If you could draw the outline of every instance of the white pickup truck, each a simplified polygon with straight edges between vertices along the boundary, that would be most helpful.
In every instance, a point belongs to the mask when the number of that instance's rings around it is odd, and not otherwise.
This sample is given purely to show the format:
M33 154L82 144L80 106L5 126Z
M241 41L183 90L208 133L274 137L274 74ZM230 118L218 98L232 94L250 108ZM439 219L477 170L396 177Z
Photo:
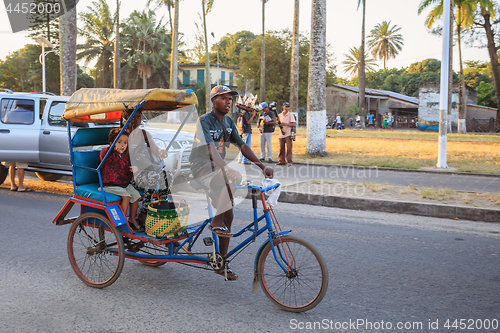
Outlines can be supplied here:
M40 179L50 181L59 179L65 175L71 176L71 167L69 159L68 129L66 121L60 120L65 108L65 104L69 97L59 96L49 93L20 93L0 88L0 184L4 183L9 170L1 163L6 162L28 162L28 171L34 171ZM189 157L193 140L193 135L186 132L180 132L169 151L169 157L165 159L166 166L175 171L173 175L185 177L189 176ZM145 124L144 127L155 139L160 140L168 144L176 132L173 130ZM83 124L80 126L109 126L111 125ZM71 127L74 132L79 124ZM118 126L117 123L110 126Z

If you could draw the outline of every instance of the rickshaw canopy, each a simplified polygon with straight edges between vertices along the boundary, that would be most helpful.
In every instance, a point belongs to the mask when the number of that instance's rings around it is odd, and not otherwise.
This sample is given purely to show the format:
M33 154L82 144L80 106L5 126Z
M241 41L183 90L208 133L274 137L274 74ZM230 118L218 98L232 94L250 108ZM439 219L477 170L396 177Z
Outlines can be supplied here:
M127 90L103 88L82 88L75 92L66 103L66 107L61 119L77 122L108 122L119 121L123 110L134 109L144 103L139 109L143 110L172 111L190 105L198 105L198 101L195 93L191 90L149 89Z

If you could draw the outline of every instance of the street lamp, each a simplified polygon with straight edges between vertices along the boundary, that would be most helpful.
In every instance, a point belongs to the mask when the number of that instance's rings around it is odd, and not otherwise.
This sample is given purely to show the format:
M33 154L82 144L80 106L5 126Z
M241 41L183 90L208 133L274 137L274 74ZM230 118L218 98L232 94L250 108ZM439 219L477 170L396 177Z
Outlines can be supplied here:
M219 57L218 44L216 41L217 57L217 85L219 85ZM214 32L211 32L212 37L215 39L215 37Z
M33 39L42 47L42 52L39 57L39 61L41 62L42 66L42 92L46 92L45 77L45 57L48 53L53 52L56 50L52 50L45 52L45 47L48 47L53 48L54 46L48 40L41 36L38 37L34 37Z

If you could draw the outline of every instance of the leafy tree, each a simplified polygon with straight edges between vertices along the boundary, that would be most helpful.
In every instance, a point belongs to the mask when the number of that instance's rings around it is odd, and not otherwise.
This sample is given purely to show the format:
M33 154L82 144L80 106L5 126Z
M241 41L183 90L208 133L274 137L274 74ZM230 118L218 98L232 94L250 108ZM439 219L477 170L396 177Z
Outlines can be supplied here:
M41 52L41 46L33 44L27 44L25 47L10 54L6 57L5 61L0 61L0 88L16 91L42 91L42 66L39 61L39 56ZM55 53L50 53L45 57L46 65L46 91L56 93L60 91L59 68L59 56ZM84 87L94 87L94 81L92 77L85 73L77 66L78 73L77 80L77 89Z
M419 88L421 82L439 82L440 78L440 61L435 59L427 59L423 61L411 64L408 68L396 69L395 68L387 70L382 69L376 72L371 72L367 73L367 88L392 91L394 92L416 97L418 96ZM357 78L354 78L344 84L352 86L357 86L358 84ZM458 75L453 72L453 81L458 82Z
M360 72L361 64L361 55L360 48L353 47L349 50L349 54L343 54L347 58L342 63L344 66L344 72L347 73L349 72L353 77L357 77ZM364 58L363 56L366 71L369 72L374 71L377 65L375 59L370 59L365 51Z
M111 14L106 0L98 0L92 2L92 6L87 6L88 12L80 13L80 18L83 23L83 28L78 30L80 35L85 38L85 43L77 46L78 51L76 59L84 59L87 66L93 60L97 59L96 68L96 75L97 87L113 87L113 82L111 72L114 49L114 33L116 20L116 16Z
M222 64L232 66L240 66L240 58L242 50L249 51L251 47L251 42L257 37L252 32L248 31L239 31L232 35L228 34L222 37L218 43L219 51L219 63ZM217 46L213 45L211 49L210 56L210 62L216 62L217 58L216 50Z
M8 55L4 61L0 63L0 88L8 89L16 91L42 91L42 66L39 61L39 56L41 53L41 46L33 44L27 44L25 47ZM60 89L59 72L59 56L54 53L50 53L45 57L46 65L46 91L58 93Z
M266 35L266 67L273 70L266 70L266 100L280 103L288 100L290 92L290 78L291 50L292 32L286 29L279 31L269 31ZM260 57L262 44L261 40L262 36L257 36L250 44L251 47L249 51L243 50L240 55L241 60L240 69L237 73L241 75L238 84L240 86L245 86L245 81L258 84L260 81L261 70ZM299 82L299 105L306 106L307 96L307 75L308 71L309 41L304 35L300 35L299 42L299 77L301 78ZM332 78L334 75L334 68L328 67L328 77ZM260 90L260 86L256 86L253 94L258 94Z
M89 75L83 71L81 67L77 65L77 90L81 88L91 88L95 87L95 82L92 76Z
M478 86L477 89L477 101L478 105L482 105L490 107L496 107L497 103L497 98L495 95L495 89L492 83L488 83L483 81L481 81Z
M435 72L440 73L441 67L441 61L436 59L430 58L424 60L420 62L416 62L411 64L408 69L408 73L418 73L431 72Z
M396 25L390 26L390 21L384 21L376 25L374 29L372 29L369 38L368 44L371 49L373 56L379 59L383 59L384 65L384 69L386 69L386 63L389 58L395 58L402 49L403 44L404 44L402 35L397 33L402 29Z
M169 59L171 43L171 36L167 31L161 20L157 21L155 12L152 10L142 12L134 11L130 16L121 26L122 34L122 43L124 50L124 54L125 64L122 69L122 76L125 88L139 88L139 78L142 79L142 88L147 90L148 84L148 79L151 79L153 85L160 87L167 87L169 75Z
M492 83L491 71L488 63L479 61L465 61L466 66L464 70L465 81L467 85L475 89L479 86L480 82L482 81L486 83Z

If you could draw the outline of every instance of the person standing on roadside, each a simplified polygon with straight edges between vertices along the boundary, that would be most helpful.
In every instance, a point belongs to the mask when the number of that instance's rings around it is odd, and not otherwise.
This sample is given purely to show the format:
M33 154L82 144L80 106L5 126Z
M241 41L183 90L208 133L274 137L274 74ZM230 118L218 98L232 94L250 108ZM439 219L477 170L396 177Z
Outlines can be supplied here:
M257 113L255 109L251 108L243 108L242 123L242 139L248 147L251 147L252 127L252 122L256 116ZM242 163L247 165L251 164L245 156L240 152L238 159L238 163ZM237 107L241 108L245 106L239 105Z
M279 157L279 161L276 165L286 165L291 166L293 165L292 156L292 142L291 133L292 129L296 124L294 115L289 112L290 106L288 102L284 102L283 107L283 111L278 116L282 126L283 126L284 134L280 130L279 138L280 148Z
M374 118L373 114L369 113L367 116L368 122L368 127L372 127L373 129L374 125Z
M10 191L25 192L34 192L33 190L24 186L24 182L25 170L26 169L28 168L28 164L23 162L6 162L5 165L9 167L9 173L11 185ZM16 170L17 168L18 178L18 184L20 185L16 185L15 179L16 177Z
M336 123L335 127L337 130L342 129L341 126L341 118L339 113L337 113L336 116Z
M273 162L272 157L272 145L271 141L272 139L272 135L275 129L276 122L275 117L273 112L269 110L267 102L262 102L261 105L262 110L259 121L259 125L261 132L261 156L260 161L265 161L266 157L266 145L267 147L267 160L270 164Z

